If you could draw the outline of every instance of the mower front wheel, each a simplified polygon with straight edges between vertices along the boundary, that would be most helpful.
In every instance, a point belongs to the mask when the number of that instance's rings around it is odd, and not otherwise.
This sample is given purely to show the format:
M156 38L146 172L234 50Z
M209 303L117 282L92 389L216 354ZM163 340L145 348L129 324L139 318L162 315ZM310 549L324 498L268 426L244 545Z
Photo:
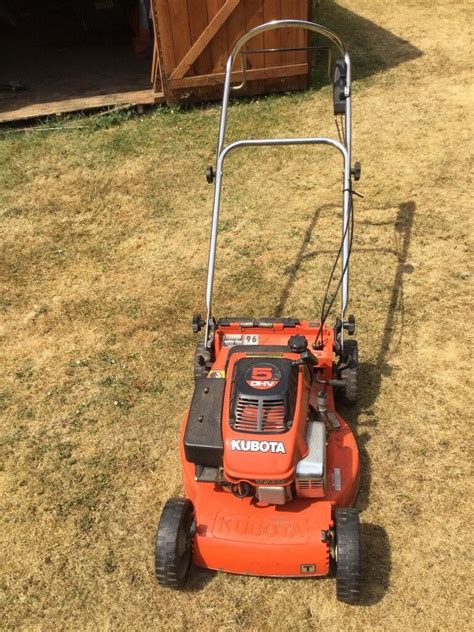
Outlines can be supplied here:
M354 604L358 602L360 595L361 574L360 565L360 533L359 516L358 511L354 508L338 508L335 512L336 541L335 546L336 572L336 591L338 600L350 604Z
M184 584L191 564L192 552L192 544L195 528L193 505L189 499L181 498L171 498L166 503L162 511L156 538L155 557L155 572L158 582L162 585L175 588L179 588Z

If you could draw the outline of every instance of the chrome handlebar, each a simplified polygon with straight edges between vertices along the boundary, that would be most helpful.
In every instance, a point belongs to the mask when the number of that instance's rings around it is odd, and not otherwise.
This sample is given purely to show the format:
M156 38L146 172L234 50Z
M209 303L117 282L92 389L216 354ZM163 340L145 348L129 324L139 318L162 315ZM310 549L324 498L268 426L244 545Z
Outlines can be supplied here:
M343 240L342 262L343 278L341 286L341 317L343 322L348 301L349 255L349 233L348 229L350 196L351 160L351 63L349 54L343 42L338 35L321 25L309 21L299 20L276 20L255 27L238 39L233 47L226 64L224 87L217 148L217 156L214 189L213 214L211 229L206 296L207 311L205 341L206 346L211 346L210 329L212 321L212 300L218 223L220 207L222 173L224 158L229 152L237 147L271 145L324 144L334 146L342 153L344 165L343 174L343 224L342 228ZM232 143L226 147L224 146L226 133L227 113L230 90L242 89L246 82L246 55L242 64L243 80L241 84L231 87L232 69L236 58L244 45L252 38L267 31L282 28L302 28L321 35L330 41L344 58L346 70L344 99L345 135L343 144L333 139L319 137L243 140Z

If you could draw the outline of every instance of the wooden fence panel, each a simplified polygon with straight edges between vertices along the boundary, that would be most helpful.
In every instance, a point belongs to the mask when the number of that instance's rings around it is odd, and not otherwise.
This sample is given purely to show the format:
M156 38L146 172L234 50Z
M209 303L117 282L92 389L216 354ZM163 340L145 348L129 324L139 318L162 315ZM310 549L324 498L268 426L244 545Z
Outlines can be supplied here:
M208 10L206 5L202 6L199 3L190 1L188 4L189 16L189 23L191 34L192 45L194 46L201 35L205 30L210 20ZM193 65L194 75L202 75L207 73L210 66L212 66L212 54L209 47L205 47L202 53L197 58Z
M244 2L240 2L239 4L227 20L227 30L229 53L233 45L242 34L246 32L245 23L245 6ZM234 66L236 70L242 69L241 56L236 59Z
M167 79L170 73L170 69L174 69L177 63L175 58L172 33L172 26L169 8L169 0L152 0L153 8L155 10L156 22L158 26L158 38L161 44L163 56L163 72Z
M278 0L152 0L157 18L158 36L163 62L161 69L165 93L168 100L214 98L221 97L225 65L232 46L239 37L252 28L270 20L289 18L307 19L310 12L310 1ZM307 86L309 74L308 52L291 51L267 53L261 52L263 48L271 48L305 46L308 38L304 31L293 29L284 29L263 34L252 39L247 45L248 82L246 87L240 94L254 95L268 92L303 88ZM235 74L233 78L238 81L240 76L241 60L235 62Z
M270 49L271 48L278 49L282 47L282 30L273 30L264 33L264 48ZM263 4L263 21L266 22L274 19L273 15L280 15L281 11L280 4L280 0L266 0ZM279 67L285 64L282 52L269 52L264 54L264 66L268 67L272 66ZM271 92L279 90L281 79L266 79L264 85L265 92Z

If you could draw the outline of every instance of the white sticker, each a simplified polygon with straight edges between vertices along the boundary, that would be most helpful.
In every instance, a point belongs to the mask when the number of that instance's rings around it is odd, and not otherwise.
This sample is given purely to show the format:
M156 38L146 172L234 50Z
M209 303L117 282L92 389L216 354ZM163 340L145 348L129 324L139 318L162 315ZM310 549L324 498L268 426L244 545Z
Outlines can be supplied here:
M243 344L246 345L258 345L259 343L259 335L257 334L245 334L243 337Z
M232 347L236 345L241 345L242 343L243 336L239 334L228 334L224 336L223 341L223 345L227 348Z
M316 565L314 564L303 564L300 566L301 572L302 573L315 573L316 571Z

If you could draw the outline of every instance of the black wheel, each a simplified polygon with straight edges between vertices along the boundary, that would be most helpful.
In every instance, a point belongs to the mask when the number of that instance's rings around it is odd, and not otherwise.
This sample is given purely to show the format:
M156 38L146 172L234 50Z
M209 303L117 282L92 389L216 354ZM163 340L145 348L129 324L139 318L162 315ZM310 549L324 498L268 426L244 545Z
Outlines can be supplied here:
M341 395L344 402L348 404L353 404L357 402L358 394L358 346L356 340L344 340L344 353L343 360L338 370L339 378L344 381L345 385L341 390Z
M210 356L209 352L206 348L203 340L198 343L194 358L194 377L195 383L200 379L205 377L209 374Z
M166 503L162 511L157 533L155 553L155 571L158 582L162 585L177 588L181 587L185 581L190 567L192 554L192 543L195 527L193 506L190 500L183 498L171 498Z
M358 602L360 595L361 572L360 571L360 535L359 516L358 511L354 508L340 508L335 511L336 534L335 550L336 570L336 583L337 599L348 604L354 604Z

